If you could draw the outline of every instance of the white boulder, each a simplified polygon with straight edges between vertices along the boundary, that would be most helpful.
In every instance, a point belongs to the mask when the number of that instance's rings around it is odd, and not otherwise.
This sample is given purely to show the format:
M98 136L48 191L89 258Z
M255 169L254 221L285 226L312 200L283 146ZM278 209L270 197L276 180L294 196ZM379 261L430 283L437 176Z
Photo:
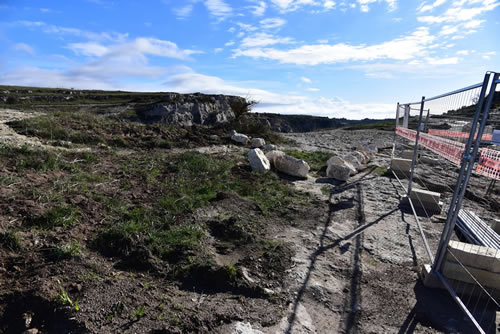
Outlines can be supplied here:
M265 140L261 138L253 138L251 141L251 147L254 148L260 148L264 146L265 144Z
M249 137L243 134L237 133L236 133L231 136L231 138L232 140L238 143L245 145L249 142Z
M288 175L304 178L306 178L309 171L310 167L304 160L295 158L287 155L282 152L282 154L277 154L273 155L273 166L279 171ZM272 151L267 154L275 152L279 152L281 151Z
M347 181L350 176L356 174L357 172L356 168L350 163L339 157L335 156L327 160L327 172L326 170L327 177L334 178L341 181Z
M358 172L366 167L363 165L367 162L367 157L361 153L357 151L355 151L343 156L344 160L352 165Z
M267 153L266 152L266 157L267 157L271 164L271 165L275 166L275 161L277 157L280 157L285 155L285 153L281 151L277 150L274 150Z
M277 150L277 146L272 144L267 144L264 146L264 150L267 151L272 151Z
M234 327L231 333L232 334L265 334L261 331L253 328L251 324L247 322L237 322Z
M370 161L374 159L376 155L376 146L374 151L372 146L370 150L370 147L368 146L361 146L357 148L358 151L364 155L365 155L366 158L366 162Z
M255 148L255 149L250 150L248 154L248 158L253 171L260 172L264 172L268 170L270 170L270 163L268 159L263 152L259 148Z

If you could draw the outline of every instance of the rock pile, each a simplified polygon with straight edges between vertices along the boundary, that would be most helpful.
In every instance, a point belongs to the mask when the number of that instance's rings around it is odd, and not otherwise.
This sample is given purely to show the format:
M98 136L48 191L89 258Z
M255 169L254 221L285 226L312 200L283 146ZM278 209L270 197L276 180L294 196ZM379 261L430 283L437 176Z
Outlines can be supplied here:
M326 173L327 177L336 179L340 181L347 181L349 177L356 174L365 168L366 164L373 159L378 151L377 146L373 145L358 144L356 147L356 151L354 151L341 157L337 156L330 158L327 162L327 169Z

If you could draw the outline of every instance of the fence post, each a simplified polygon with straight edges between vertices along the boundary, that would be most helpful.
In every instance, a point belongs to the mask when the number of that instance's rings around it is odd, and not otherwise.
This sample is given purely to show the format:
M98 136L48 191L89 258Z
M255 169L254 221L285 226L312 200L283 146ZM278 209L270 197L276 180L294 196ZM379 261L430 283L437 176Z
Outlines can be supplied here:
M439 272L441 268L449 241L451 237L467 185L468 180L473 168L475 157L477 153L482 134L495 92L496 85L495 82L498 78L498 74L494 75L487 102L483 109L485 96L488 84L492 73L486 73L485 76L471 127L470 132L464 152L462 160L459 174L448 212L444 228L442 232L435 259L432 268L432 272ZM478 134L477 139L474 143L473 152L470 151L473 143L478 121L483 110L484 111L479 130L482 133Z
M404 128L408 128L408 121L410 113L410 105L405 105L404 116L403 122L403 126Z
M410 174L408 188L407 196L410 197L411 194L412 184L414 173L415 166L418 152L418 145L419 137L421 129L422 121L423 110L425 102L425 97L423 96L421 101L419 117L415 142L412 160L412 164ZM409 110L409 105L408 108Z

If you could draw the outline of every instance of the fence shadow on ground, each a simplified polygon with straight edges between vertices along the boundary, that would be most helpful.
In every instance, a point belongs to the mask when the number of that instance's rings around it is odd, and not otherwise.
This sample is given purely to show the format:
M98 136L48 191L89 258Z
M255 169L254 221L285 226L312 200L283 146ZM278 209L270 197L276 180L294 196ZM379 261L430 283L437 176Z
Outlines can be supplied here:
M291 334L294 325L297 319L297 313L298 307L305 293L316 263L321 255L329 250L339 246L344 241L355 238L355 248L353 260L353 267L349 299L346 306L349 306L352 311L356 306L360 304L360 283L362 273L360 267L363 232L399 210L399 206L385 213L375 220L368 223L365 222L364 211L362 197L362 189L360 181L372 173L372 170L354 182L349 184L338 185L331 190L329 200L329 210L319 242L319 247L310 255L310 262L304 279L293 303L292 313L289 317L289 324L286 333ZM358 227L345 236L334 240L327 235L334 213L345 208L353 207L352 200L346 200L332 205L332 197L337 194L356 187L356 199L354 200L357 204ZM344 332L348 333L352 331L357 322L358 312L350 312L344 322Z

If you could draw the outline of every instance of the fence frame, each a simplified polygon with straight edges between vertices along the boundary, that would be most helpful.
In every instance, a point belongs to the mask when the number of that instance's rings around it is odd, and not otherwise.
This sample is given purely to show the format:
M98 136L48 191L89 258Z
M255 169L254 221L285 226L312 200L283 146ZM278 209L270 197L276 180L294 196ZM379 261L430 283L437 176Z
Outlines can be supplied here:
M411 105L416 105L420 104L420 110L418 123L413 151L412 163L407 193L407 197L414 215L425 246L431 260L431 270L430 274L436 276L442 283L453 299L476 327L480 333L485 333L481 326L458 295L442 272L443 267L443 263L462 203L465 192L472 172L474 168L474 163L479 154L479 146L481 141L488 116L496 91L497 85L500 85L500 74L493 72L486 72L483 82L429 98L422 97L420 102L397 104L396 125L396 130L399 126L399 113L401 106L405 110L409 110ZM438 246L435 257L431 255L427 240L424 234L416 213L410 196L418 151L420 132L424 130L422 120L425 103L442 98L479 88L481 88L474 114L468 139L463 152L460 164L460 169L445 223ZM426 118L426 124L429 117L429 113Z

